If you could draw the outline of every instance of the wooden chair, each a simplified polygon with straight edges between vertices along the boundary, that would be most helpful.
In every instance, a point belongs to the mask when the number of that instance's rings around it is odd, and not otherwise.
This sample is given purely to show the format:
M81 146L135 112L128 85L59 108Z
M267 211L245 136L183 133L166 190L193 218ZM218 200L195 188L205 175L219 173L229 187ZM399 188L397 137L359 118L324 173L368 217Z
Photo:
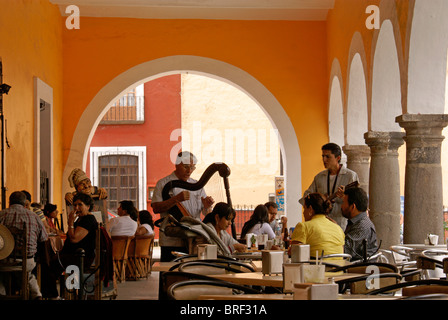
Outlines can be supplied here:
M104 227L100 225L96 231L95 254L95 259L92 265L84 268L84 272L82 276L81 283L82 283L81 290L67 290L64 294L65 300L83 300L85 299L94 300L114 299L118 296L116 280L114 273L112 241ZM65 279L62 279L61 283L64 283ZM63 287L61 284L61 293Z
M135 236L131 241L128 250L127 256L126 277L127 279L136 280L140 278L146 278L151 272L152 262L152 258L154 242L154 234L149 236Z
M113 255L114 272L116 279L120 282L125 281L126 275L125 275L128 256L128 248L134 236L112 236L111 239L112 239Z
M3 279L6 292L5 296L0 296L3 299L18 299L29 300L29 273L27 269L27 229L25 223L24 224L22 230L14 227L7 227L0 224L0 227L9 229L14 242L14 247L10 255L6 258L0 261L0 272L4 277ZM20 285L18 286L14 281L19 279Z

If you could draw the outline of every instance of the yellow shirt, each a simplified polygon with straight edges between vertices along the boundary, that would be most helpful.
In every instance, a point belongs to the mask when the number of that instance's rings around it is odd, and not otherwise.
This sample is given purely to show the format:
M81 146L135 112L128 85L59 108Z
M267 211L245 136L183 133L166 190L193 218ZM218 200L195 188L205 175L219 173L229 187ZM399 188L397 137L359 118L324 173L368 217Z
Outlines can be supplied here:
M337 224L331 221L321 214L313 216L311 220L303 222L297 224L291 237L291 241L298 241L304 244L310 244L310 254L313 258L316 254L316 249L321 257L322 251L324 251L324 255L340 253L344 253L345 234L341 227Z

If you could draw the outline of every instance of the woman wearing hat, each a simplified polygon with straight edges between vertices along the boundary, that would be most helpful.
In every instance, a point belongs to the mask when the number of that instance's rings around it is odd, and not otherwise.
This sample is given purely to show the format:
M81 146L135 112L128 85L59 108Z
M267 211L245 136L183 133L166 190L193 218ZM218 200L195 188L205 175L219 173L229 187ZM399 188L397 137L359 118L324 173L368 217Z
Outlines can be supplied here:
M70 182L70 187L74 187L76 191L69 193L65 194L65 199L68 204L73 204L73 198L75 194L79 192L82 193L87 194L93 197L99 197L99 199L107 199L107 192L104 188L100 188L92 186L90 180L85 173L85 172L78 168L74 168L68 178L69 184Z

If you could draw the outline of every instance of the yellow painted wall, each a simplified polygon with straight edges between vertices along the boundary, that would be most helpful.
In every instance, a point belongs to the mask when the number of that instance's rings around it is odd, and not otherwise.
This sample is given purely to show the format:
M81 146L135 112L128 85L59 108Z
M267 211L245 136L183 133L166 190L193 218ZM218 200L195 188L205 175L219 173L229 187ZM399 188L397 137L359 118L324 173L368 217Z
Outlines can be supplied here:
M192 177L198 180L209 165L215 162L225 162L231 169L229 180L232 203L235 207L254 206L267 202L270 194L275 194L275 177L280 175L280 151L277 136L274 131L271 122L257 104L246 94L237 88L222 81L208 77L192 74L182 74L182 129L185 133L182 137L182 149L192 151L198 158L198 163ZM217 183L208 183L205 187L207 194L213 197L215 201L226 201L222 178L217 173Z
M244 21L184 20L152 20L113 18L81 18L79 31L63 29L64 61L64 105L63 128L64 163L67 159L76 125L84 109L102 87L115 77L132 67L144 62L163 57L175 55L193 55L215 59L231 64L249 73L264 85L276 98L284 108L296 130L302 156L302 168L307 168L302 174L302 188L308 187L315 173L322 169L320 146L328 141L327 107L328 101L326 56L326 22Z
M34 90L33 77L37 77L53 88L54 110L54 176L55 180L54 193L55 203L61 208L57 201L61 198L61 176L63 168L62 153L62 138L61 134L62 120L62 31L61 17L58 8L47 1L41 1L29 0L25 1L9 0L2 0L0 10L0 55L3 65L3 82L12 86L9 95L4 95L4 112L7 123L7 137L11 148L6 150L6 176L7 198L11 192L24 189L29 190L33 195L33 166L34 148L33 144L34 116Z

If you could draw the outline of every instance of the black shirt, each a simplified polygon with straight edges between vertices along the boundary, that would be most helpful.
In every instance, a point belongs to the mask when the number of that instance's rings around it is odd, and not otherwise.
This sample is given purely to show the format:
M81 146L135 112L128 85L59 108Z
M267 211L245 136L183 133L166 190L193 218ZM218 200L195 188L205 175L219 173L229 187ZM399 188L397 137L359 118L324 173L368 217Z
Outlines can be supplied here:
M98 228L98 224L96 218L91 214L86 215L78 218L74 224L75 230L78 226L88 230L88 234L80 241L77 243L72 243L68 235L64 243L64 246L61 252L63 254L75 254L77 249L80 248L84 249L86 258L91 258L95 257L96 231Z

